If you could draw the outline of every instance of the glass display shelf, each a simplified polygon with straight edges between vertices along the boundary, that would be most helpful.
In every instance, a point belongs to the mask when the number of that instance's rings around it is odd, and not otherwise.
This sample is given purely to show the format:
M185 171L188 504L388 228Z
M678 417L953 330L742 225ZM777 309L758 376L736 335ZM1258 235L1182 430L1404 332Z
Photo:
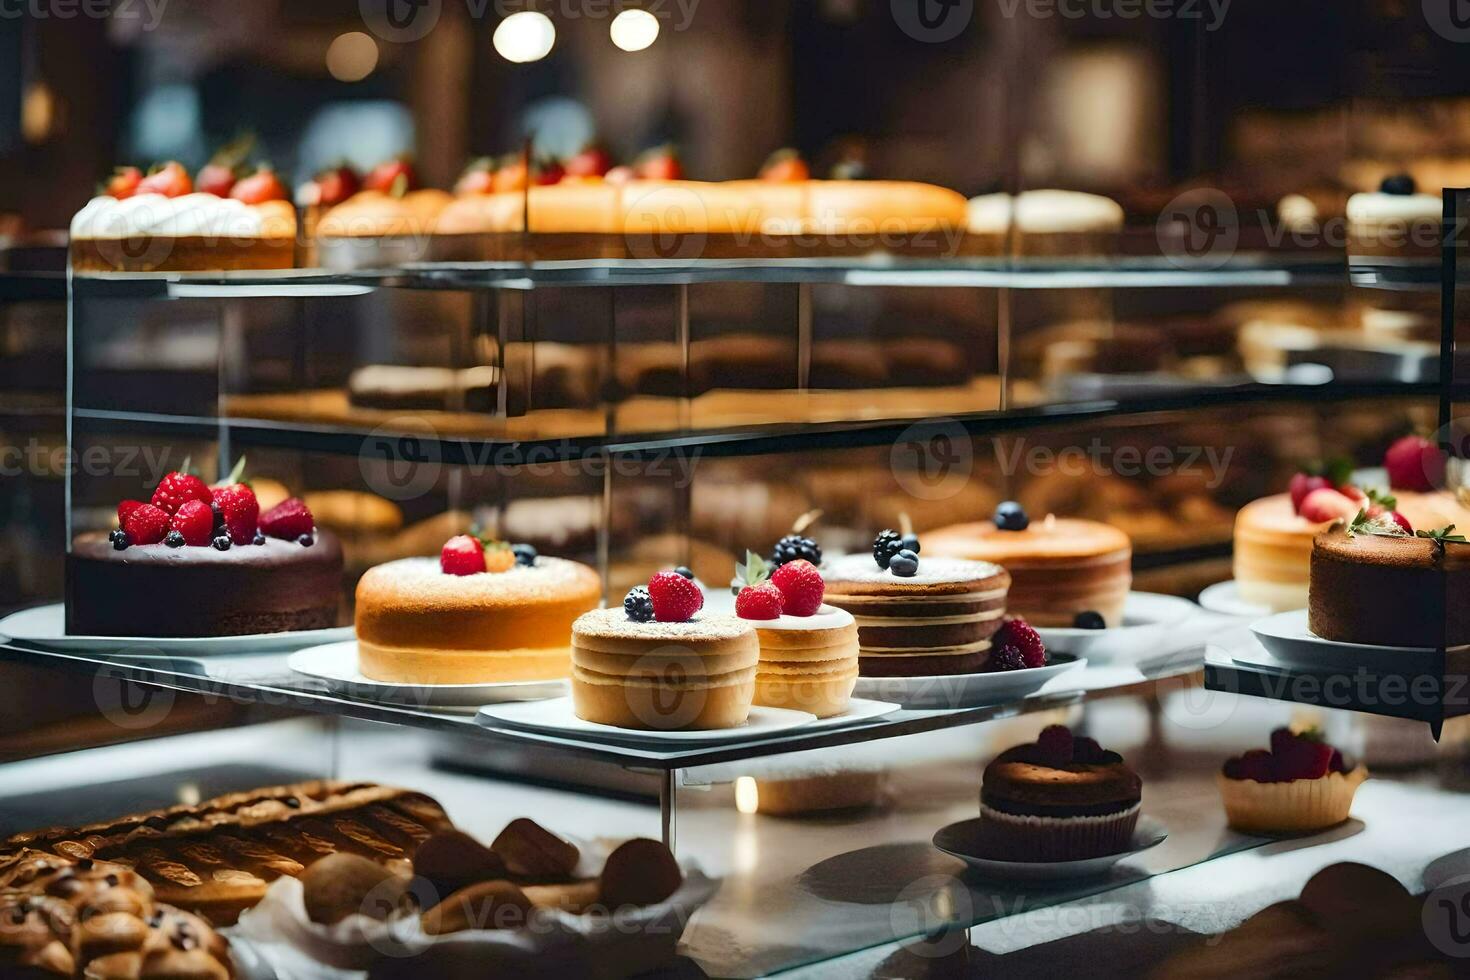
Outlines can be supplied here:
M491 289L527 290L543 286L605 286L676 285L715 282L1053 290L1116 288L1301 287L1342 285L1349 280L1349 264L1342 255L1245 253L1218 260L1193 261L1172 256L1126 256L1079 259L988 258L918 259L885 256L844 259L601 259L519 262L415 263L399 267L333 271L317 268L254 271L74 273L71 285L86 294L128 298L226 298L259 295L330 296L387 288L470 290ZM1350 268L1354 284L1392 288L1437 288L1441 269L1437 261L1355 261Z
M1164 680L1185 684L1199 669L1199 647L1166 656L1137 667L1080 668L1061 674L1052 685L1056 690L990 705L949 709L901 709L876 718L840 727L798 729L729 743L687 744L664 748L479 725L471 709L456 711L364 701L333 692L325 682L295 673L288 667L288 654L209 656L150 656L143 641L126 657L94 652L62 652L32 648L12 642L0 644L0 660L113 680L231 700L496 740L518 741L599 762L661 772L930 732L1078 704L1091 699L1136 693Z
M1065 425L1080 425L1122 418L1244 405L1348 403L1368 399L1426 399L1441 394L1442 386L1430 381L1380 381L1309 384L1261 384L1167 388L1134 397L1070 402L935 417L930 415L828 422L776 422L711 428L613 432L596 435L537 435L535 413L507 419L486 413L483 428L449 434L438 427L434 413L402 411L390 423L370 428L224 416L189 416L76 407L71 414L93 434L156 431L183 437L213 438L226 432L236 446L272 446L409 461L433 460L449 464L482 464L488 460L507 466L527 461L566 461L609 455L645 457L698 450L701 457L736 457L810 450L868 448L954 435L985 436ZM1459 399L1470 393L1470 386L1451 386Z

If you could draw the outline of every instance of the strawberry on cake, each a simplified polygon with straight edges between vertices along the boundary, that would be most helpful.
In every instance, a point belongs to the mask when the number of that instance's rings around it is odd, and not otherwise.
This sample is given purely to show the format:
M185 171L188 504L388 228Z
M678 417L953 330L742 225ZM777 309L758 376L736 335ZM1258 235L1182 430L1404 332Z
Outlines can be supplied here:
M334 535L317 529L311 512L299 498L290 498L262 513L252 487L238 480L241 467L228 479L211 487L189 471L186 466L165 476L147 502L127 499L118 505L118 527L109 533L89 532L75 537L67 562L66 624L73 635L187 637L225 636L326 628L336 626L343 564L341 548Z
M826 718L845 712L859 674L859 642L856 622L850 613L823 602L825 584L819 568L805 558L794 558L772 568L759 556L748 551L745 563L737 567L737 578L745 583L735 598L736 616L754 624L760 643L760 660L756 675L755 704L793 708ZM776 549L777 555L789 554L794 550L788 537Z
M134 167L119 168L99 193L71 219L70 262L77 271L192 271L290 268L294 263L296 220L287 190L273 171L265 166L238 181L206 166L198 188L183 165L171 160L153 169L147 176Z
M594 570L577 562L539 555L534 547L460 534L444 544L439 558L406 558L370 568L357 586L355 609L360 671L369 678L407 684L463 684L532 681L566 677L569 671L572 621L599 603L602 583Z
M1368 776L1366 768L1347 759L1342 752L1326 742L1316 728L1297 734L1284 727L1270 733L1270 750L1254 749L1226 761L1216 778L1231 827L1249 833L1304 833L1322 830L1343 822L1348 817L1355 791Z

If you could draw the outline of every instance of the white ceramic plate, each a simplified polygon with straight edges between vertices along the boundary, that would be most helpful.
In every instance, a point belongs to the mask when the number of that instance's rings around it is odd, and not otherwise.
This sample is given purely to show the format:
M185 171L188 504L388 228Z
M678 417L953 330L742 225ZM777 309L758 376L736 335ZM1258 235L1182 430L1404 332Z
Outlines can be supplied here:
M978 817L948 825L935 833L931 841L935 847L963 861L974 871L989 879L1021 881L1057 881L1092 877L1107 873L1117 863L1156 846L1168 838L1167 829L1162 822L1147 816L1140 816L1134 833L1131 850L1095 858L1060 862L1024 862L1000 860L978 856L982 821Z
M1126 599L1123 612L1123 626L1094 630L1067 627L1036 627L1049 652L1069 654L1100 662L1130 662L1152 659L1169 651L1165 647L1171 627L1200 610L1194 602L1178 597L1151 593L1131 592Z
M324 681L331 693L356 699L400 706L466 710L493 703L515 702L562 697L568 692L565 680L439 685L401 684L370 679L360 673L356 639L299 650L290 656L288 663L293 671Z
M1005 671L935 676L901 677L859 677L855 692L860 697L892 702L909 709L953 709L1000 703L1033 694L1059 674L1085 665L1087 660L1059 654L1054 662L1044 667Z
M117 657L146 658L183 655L198 656L290 652L304 647L351 639L355 633L352 627L236 636L204 637L119 637L68 635L65 631L64 604L57 603L20 611L0 620L0 635L22 644L64 652L95 652Z
M665 732L628 729L586 721L577 717L570 696L541 701L486 705L479 710L475 721L489 728L507 727L555 735L664 746L730 742L763 737L816 723L815 717L807 712L753 705L745 725L728 729Z
M1249 602L1241 598L1237 583L1232 579L1209 586L1200 593L1199 605L1208 611L1230 616L1255 619L1271 615L1272 611L1269 607Z
M1379 672L1398 674L1416 674L1434 671L1437 667L1437 651L1433 648L1382 646L1346 643L1326 640L1312 633L1308 627L1308 612L1304 609L1275 614L1253 623L1250 629L1274 659L1286 664L1321 671L1350 671L1360 667ZM1466 648L1451 648L1458 651Z

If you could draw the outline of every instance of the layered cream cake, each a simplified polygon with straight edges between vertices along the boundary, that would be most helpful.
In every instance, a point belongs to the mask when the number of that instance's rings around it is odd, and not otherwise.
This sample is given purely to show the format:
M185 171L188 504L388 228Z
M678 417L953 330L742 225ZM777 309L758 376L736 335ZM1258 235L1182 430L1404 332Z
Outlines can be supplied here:
M731 616L694 614L690 619L675 622L633 619L623 608L608 608L585 613L572 626L572 694L576 716L588 721L638 730L698 730L737 727L746 721L755 691L760 648L753 625Z
M208 193L188 193L174 197L144 192L122 199L104 195L92 199L73 217L70 228L70 257L72 268L81 271L193 271L291 268L294 263L296 220L291 203L277 200L253 204Z
M903 577L877 565L869 555L851 555L835 560L824 568L827 602L852 614L858 628L860 652L859 663L861 676L929 676L979 672L989 660L992 636L1000 628L1007 604L1007 593L1011 578L1005 569L990 562L924 557L914 572Z
M845 711L859 675L859 644L857 624L853 616L844 610L824 604L811 616L783 615L774 620L753 621L759 639L760 659L756 675L755 703L768 706L791 708L808 712L820 718L838 715Z
M477 574L449 574L432 558L405 558L371 568L358 583L355 597L360 672L372 679L410 684L459 684L528 681L566 677L570 670L572 625L579 615L598 606L602 584L593 569L576 562L543 556L530 565L517 563L502 571L483 571Z
M1108 524L1084 519L1047 517L1035 522L1020 516L1007 516L1015 504L1003 504L994 520L954 525L926 533L925 546L929 554L991 562L1005 567L1011 579L1006 605L1010 614L1022 617L1034 626L1072 627L1082 613L1097 612L1108 627L1121 626L1125 601L1131 586L1131 541L1124 532Z

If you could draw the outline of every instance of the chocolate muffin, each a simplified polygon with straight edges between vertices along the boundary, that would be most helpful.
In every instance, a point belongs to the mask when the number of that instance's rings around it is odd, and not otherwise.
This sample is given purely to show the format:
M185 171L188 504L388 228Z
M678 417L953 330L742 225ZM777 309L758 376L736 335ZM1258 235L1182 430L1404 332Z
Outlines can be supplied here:
M984 770L980 800L986 849L997 857L1018 861L1062 861L1081 860L1129 850L1141 807L1141 780L1116 752L1104 751L1091 738L1075 737L1065 726L1049 726L1035 742L1012 747L995 758Z

